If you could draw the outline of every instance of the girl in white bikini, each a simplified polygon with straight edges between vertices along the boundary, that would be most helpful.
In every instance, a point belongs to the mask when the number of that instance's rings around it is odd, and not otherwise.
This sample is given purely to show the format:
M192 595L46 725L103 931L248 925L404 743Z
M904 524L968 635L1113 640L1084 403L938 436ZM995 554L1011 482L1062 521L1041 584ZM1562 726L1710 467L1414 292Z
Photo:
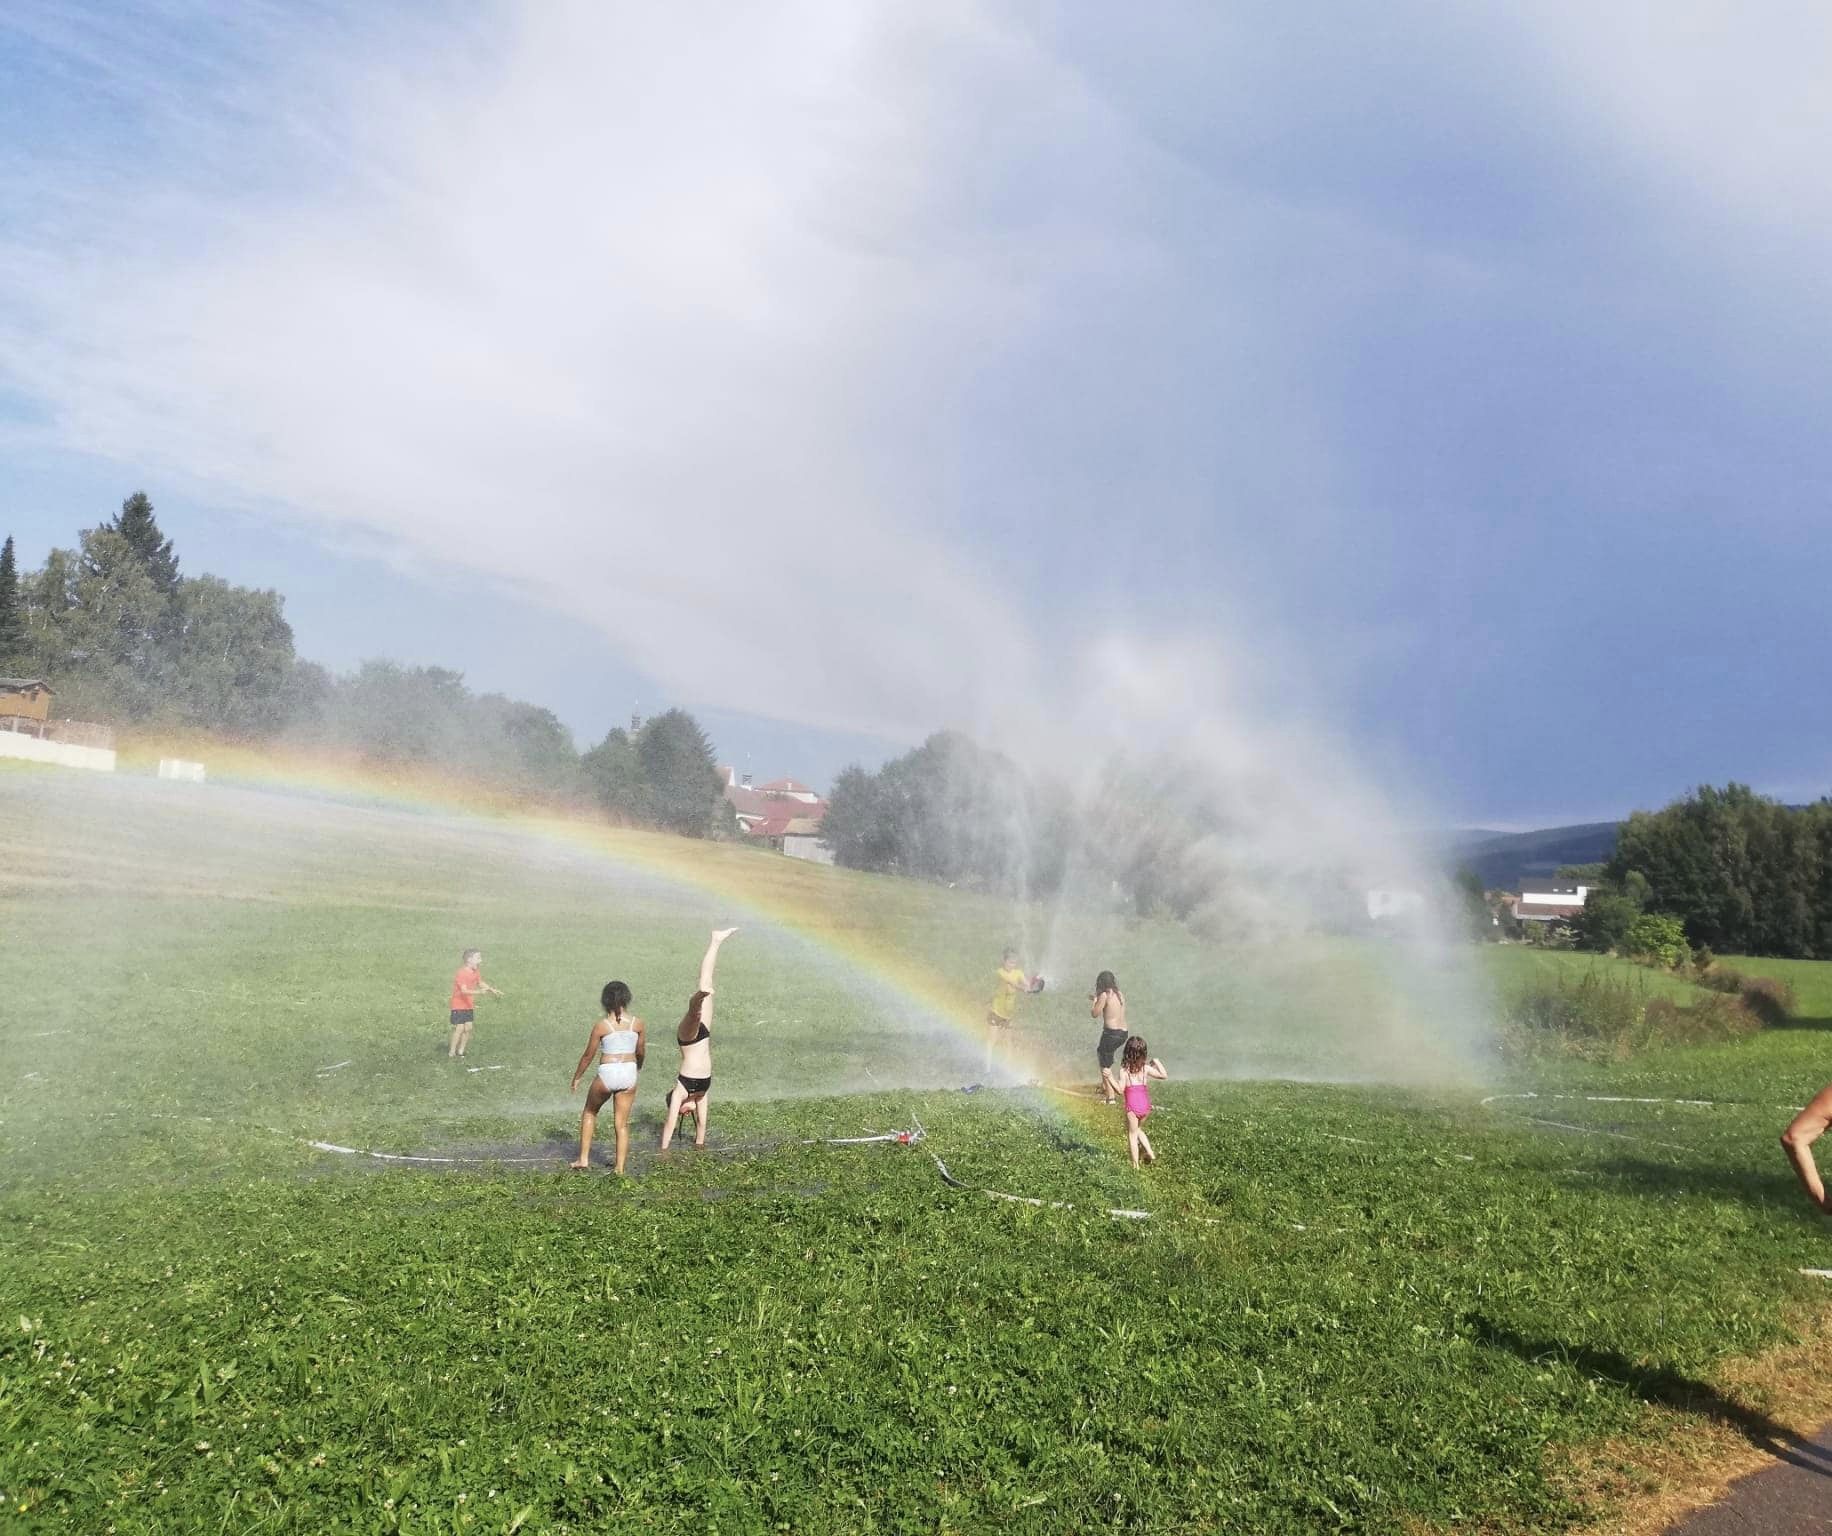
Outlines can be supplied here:
M629 987L622 981L610 981L603 989L600 1002L605 1015L594 1025L572 1079L571 1089L575 1092L595 1057L599 1063L581 1117L579 1155L570 1165L574 1169L587 1169L597 1115L607 1099L613 1100L616 1150L615 1173L623 1176L627 1160L629 1115L634 1102L637 1077L645 1056L646 1042L643 1022L627 1012L633 998Z
M660 1148L667 1150L681 1118L690 1113L696 1117L695 1146L705 1146L707 1128L706 1106L712 1080L710 1026L713 1010L713 980L718 952L723 942L739 930L733 928L713 931L701 964L697 988L677 1029L677 1042L682 1050L679 1074L667 1094Z

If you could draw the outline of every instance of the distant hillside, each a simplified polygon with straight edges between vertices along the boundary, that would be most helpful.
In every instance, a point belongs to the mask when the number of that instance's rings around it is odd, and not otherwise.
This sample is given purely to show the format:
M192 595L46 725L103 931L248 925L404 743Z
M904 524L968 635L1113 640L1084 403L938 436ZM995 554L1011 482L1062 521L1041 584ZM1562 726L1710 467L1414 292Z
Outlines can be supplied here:
M1518 890L1523 877L1553 876L1560 866L1606 861L1613 853L1620 822L1605 822L1535 830L1513 834L1475 834L1475 841L1445 840L1446 857L1455 867L1475 870L1487 888Z

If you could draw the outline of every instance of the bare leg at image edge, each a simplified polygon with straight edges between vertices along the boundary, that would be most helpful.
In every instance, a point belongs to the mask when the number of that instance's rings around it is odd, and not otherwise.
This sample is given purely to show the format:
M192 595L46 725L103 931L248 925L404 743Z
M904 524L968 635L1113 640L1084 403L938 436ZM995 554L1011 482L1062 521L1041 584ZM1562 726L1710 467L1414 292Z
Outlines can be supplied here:
M1818 1092L1782 1133L1781 1144L1807 1196L1817 1208L1823 1211L1828 1209L1826 1191L1812 1152L1813 1145L1832 1123L1832 1083Z

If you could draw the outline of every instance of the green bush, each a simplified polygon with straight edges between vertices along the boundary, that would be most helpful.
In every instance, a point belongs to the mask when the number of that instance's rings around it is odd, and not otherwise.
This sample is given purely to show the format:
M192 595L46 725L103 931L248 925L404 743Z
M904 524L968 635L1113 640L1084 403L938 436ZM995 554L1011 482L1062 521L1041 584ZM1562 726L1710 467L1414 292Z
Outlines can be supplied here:
M1565 1054L1605 1058L1625 1055L1638 1045L1646 1003L1646 987L1639 977L1613 975L1593 969L1573 978L1560 974L1550 981L1541 981L1509 1002L1503 1017L1502 1039L1504 1048L1514 1055Z
M1743 973L1732 967L1714 964L1701 970L1695 977L1696 984L1714 991L1734 995L1740 994L1748 980Z
M1668 914L1643 913L1630 924L1620 946L1624 953L1638 959L1653 961L1669 968L1676 967L1690 957L1691 950L1681 920Z
M1761 1030L1764 1021L1741 998L1712 993L1704 996L1690 1006L1681 1006L1665 996L1651 999L1644 1010L1643 1044L1685 1045L1702 1044L1745 1037Z
M1591 893L1575 923L1578 942L1583 948L1600 953L1606 953L1623 947L1628 934L1640 915L1640 908L1632 899L1622 893L1608 890L1598 890Z
M1687 1007L1665 997L1649 997L1645 983L1638 975L1593 970L1571 979L1564 976L1541 982L1512 1000L1505 1010L1501 1035L1504 1050L1515 1056L1570 1055L1599 1060L1620 1059L1649 1048L1703 1043L1739 1038L1759 1031L1765 1022L1760 1007L1745 996L1707 993Z
M1796 997L1792 988L1787 982L1765 977L1745 977L1737 995L1741 1004L1760 1019L1764 1025L1774 1026L1786 1023L1795 1011Z
M1699 986L1734 997L1765 1025L1774 1026L1785 1023L1794 1013L1797 1003L1794 991L1788 983L1773 978L1748 976L1732 967L1715 964L1695 978Z

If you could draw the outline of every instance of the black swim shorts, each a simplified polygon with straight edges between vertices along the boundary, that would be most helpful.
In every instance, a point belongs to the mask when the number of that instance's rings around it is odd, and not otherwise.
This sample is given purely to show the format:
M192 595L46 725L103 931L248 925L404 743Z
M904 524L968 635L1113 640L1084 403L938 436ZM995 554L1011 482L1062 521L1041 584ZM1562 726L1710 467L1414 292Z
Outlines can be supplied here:
M1114 1065L1116 1055L1129 1037L1127 1030L1103 1028L1097 1046L1097 1055L1100 1067L1108 1069Z
M474 1017L474 1009L453 1009L450 1014L450 1021L452 1025L466 1024L473 1023Z

